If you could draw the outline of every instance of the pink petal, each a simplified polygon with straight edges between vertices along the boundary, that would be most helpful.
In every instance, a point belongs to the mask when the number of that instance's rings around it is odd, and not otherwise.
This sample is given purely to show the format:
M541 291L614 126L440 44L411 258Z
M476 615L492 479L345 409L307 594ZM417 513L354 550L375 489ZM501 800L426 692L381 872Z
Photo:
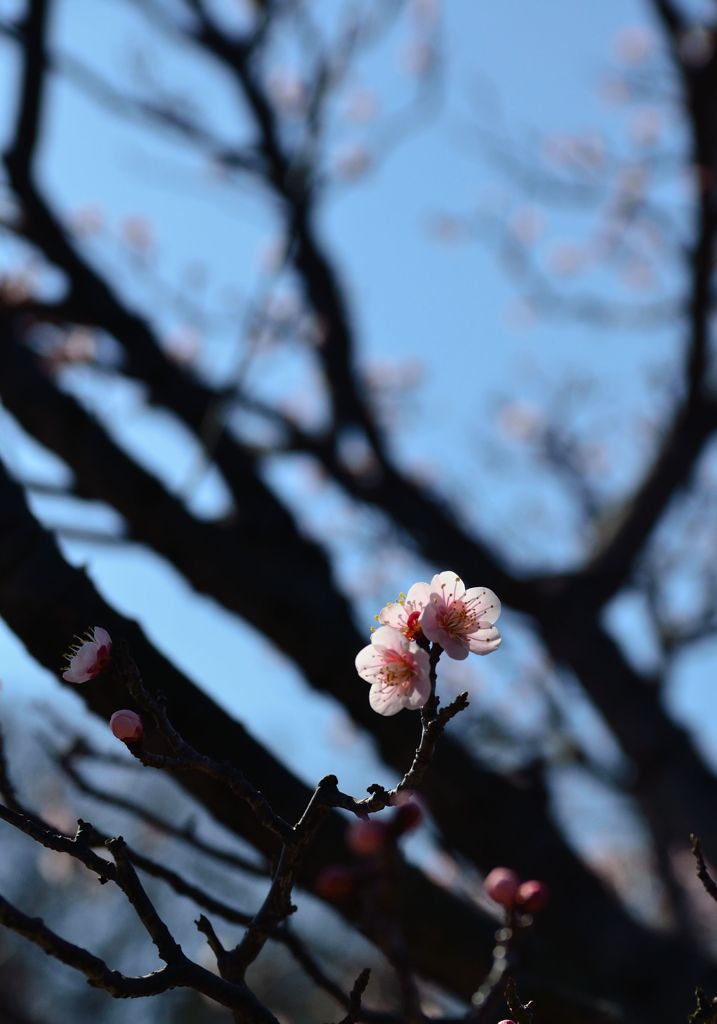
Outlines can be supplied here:
M417 678L422 678L429 682L430 670L430 659L429 654L414 642L409 643L409 649L414 658L417 672Z
M436 605L432 602L425 607L421 619L421 626L426 637L430 640L435 640L433 633L439 628L437 618Z
M67 681L78 683L83 683L93 678L97 673L97 663L100 649L96 643L90 641L83 644L70 660L68 669L63 674L63 678Z
M373 684L376 673L382 664L380 653L375 647L370 644L365 647L356 655L355 662L356 671L361 678Z
M454 660L463 660L467 658L469 653L469 646L468 641L453 636L449 633L441 629L436 631L436 640L443 648L448 657Z
M448 656L455 660L463 660L468 656L469 650L467 641L456 638L446 631L440 624L436 609L436 605L432 602L424 612L421 623L424 634L428 639L441 645Z
M489 654L501 644L502 639L498 630L495 626L490 628L478 630L468 637L468 641L471 652L481 655Z
M424 608L429 604L430 600L431 587L428 583L422 582L416 582L410 588L406 596L406 606L412 606L411 610L417 609L422 607Z
M421 675L416 677L413 687L410 693L406 695L405 704L406 708L413 710L423 707L429 699L430 693L430 680L427 674L425 676Z
M110 635L103 627L94 626L93 633L94 641L100 646L111 648L112 642Z
M399 602L390 602L378 613L378 621L383 625L389 626L401 630L405 624L407 614L404 606Z
M62 678L66 681L73 683L83 683L89 680L91 676L84 674L77 673L72 667L70 667L62 673Z

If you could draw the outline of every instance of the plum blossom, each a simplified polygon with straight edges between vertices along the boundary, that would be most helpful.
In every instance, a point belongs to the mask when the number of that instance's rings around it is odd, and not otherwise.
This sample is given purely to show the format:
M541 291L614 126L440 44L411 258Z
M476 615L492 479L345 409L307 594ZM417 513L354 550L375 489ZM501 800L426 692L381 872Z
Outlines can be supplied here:
M431 688L429 675L430 669L429 655L414 640L410 640L394 627L382 625L373 633L370 644L361 650L356 657L355 662L358 675L371 684L369 699L371 707L380 714L387 716L394 715L404 708L415 710L424 706L429 698Z
M486 588L472 588L467 591L462 580L454 572L446 571L434 576L431 582L429 602L421 617L421 625L424 634L428 639L441 645L449 657L458 660L464 660L470 652L485 655L496 649L502 640L494 624L500 615L501 605L496 595Z
M107 668L110 660L112 644L111 636L105 629L96 626L85 634L87 639L73 646L66 655L70 665L62 674L63 680L74 683L84 683L94 678Z
M431 589L428 583L418 582L413 584L406 595L400 594L397 602L388 602L375 618L382 626L390 626L398 630L410 640L416 640L421 632L420 620L424 610L430 602Z

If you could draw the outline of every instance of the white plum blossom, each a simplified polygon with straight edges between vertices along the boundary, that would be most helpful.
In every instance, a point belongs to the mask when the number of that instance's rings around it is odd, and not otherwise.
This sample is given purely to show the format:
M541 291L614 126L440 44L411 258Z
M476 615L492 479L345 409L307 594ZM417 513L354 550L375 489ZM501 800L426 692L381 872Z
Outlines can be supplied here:
M87 639L72 647L66 656L69 662L69 667L61 674L64 680L74 683L84 683L96 677L106 668L110 661L112 642L110 635L105 629L96 626L85 634Z
M429 605L431 589L429 584L424 582L417 582L411 587L406 595L401 594L397 602L388 602L376 617L378 622L382 625L397 629L410 640L415 640L421 632L420 620L424 610Z
M464 583L454 572L446 571L432 577L429 602L421 617L421 626L424 634L429 640L439 643L449 657L462 661L471 652L483 655L495 650L501 642L500 633L494 625L500 614L501 604L496 595L486 588L473 588L466 590Z
M380 714L390 717L404 708L414 710L423 707L429 699L431 689L429 655L413 640L409 640L399 629L382 624L372 635L371 643L359 652L355 660L356 669L360 677L371 684L369 699L371 707Z

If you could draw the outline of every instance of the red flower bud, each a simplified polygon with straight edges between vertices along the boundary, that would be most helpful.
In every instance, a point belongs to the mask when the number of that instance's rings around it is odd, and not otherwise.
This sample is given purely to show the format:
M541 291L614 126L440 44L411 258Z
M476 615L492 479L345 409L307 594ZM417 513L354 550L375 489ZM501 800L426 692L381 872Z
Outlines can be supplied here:
M547 905L549 898L548 888L543 882L535 880L529 880L521 884L518 889L515 898L515 904L528 913L534 913L543 910Z
M315 882L315 891L319 896L332 901L340 900L350 895L356 885L356 874L348 867L337 865L329 865L320 871Z
M348 827L346 839L347 844L352 851L359 856L368 857L378 854L386 845L390 838L389 829L385 823L378 821L362 819L354 822Z
M114 736L126 743L133 743L137 742L142 738L143 732L143 725L140 716L134 711L125 709L114 712L110 720L110 727Z
M397 806L393 816L393 828L397 835L412 831L420 826L424 817L424 813L422 807L416 800L409 799Z
M521 884L518 875L511 869L504 867L496 867L486 877L484 881L484 891L493 901L507 907L512 906L516 900L516 895Z

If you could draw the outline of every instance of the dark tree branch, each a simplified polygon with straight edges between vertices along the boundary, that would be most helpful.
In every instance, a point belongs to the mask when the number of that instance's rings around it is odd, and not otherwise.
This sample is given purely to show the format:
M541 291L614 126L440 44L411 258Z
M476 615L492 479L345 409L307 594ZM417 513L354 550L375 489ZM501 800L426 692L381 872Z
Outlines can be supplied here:
M267 875L267 868L229 850L215 846L202 838L191 824L179 826L139 803L108 789L103 789L94 785L83 776L74 763L78 757L93 757L93 752L83 741L79 741L63 754L58 754L55 759L58 766L67 776L76 788L106 807L115 807L127 813L169 837L180 841L202 855L209 857L226 866L247 873L264 877Z

